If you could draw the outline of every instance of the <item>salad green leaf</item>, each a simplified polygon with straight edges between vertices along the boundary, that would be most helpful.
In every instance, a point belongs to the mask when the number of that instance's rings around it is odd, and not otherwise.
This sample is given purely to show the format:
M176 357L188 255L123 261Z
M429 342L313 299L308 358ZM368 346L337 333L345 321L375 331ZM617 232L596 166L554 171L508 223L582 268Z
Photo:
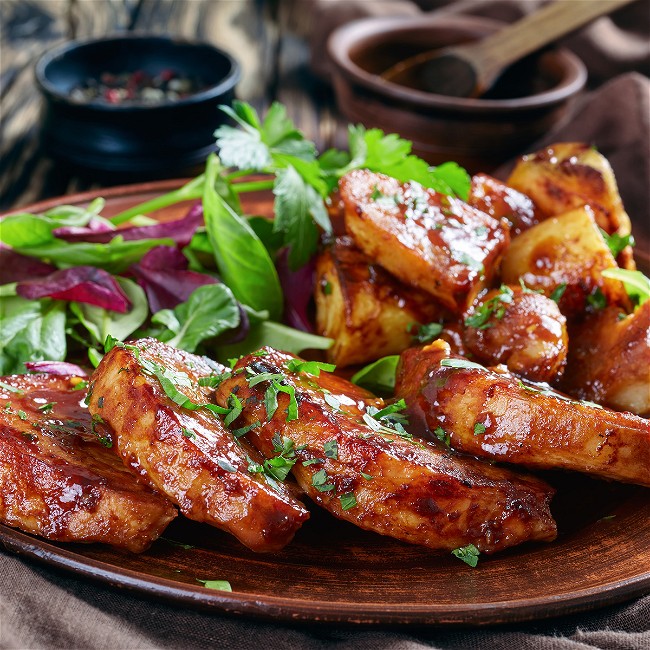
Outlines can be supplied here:
M277 272L268 252L246 220L235 212L231 206L215 189L216 178L220 168L219 160L213 155L208 159L203 199L204 217L209 238L221 276L238 300L256 310L267 310L272 318L278 319L282 312L283 299Z
M396 371L399 360L399 355L390 355L381 358L358 371L351 379L353 383L379 394L393 394L395 387Z
M191 352L195 351L201 341L216 336L226 330L238 327L240 320L240 314L237 301L228 287L222 284L212 284L197 288L190 296L186 302L180 304L173 309L164 309L153 315L152 322L164 325L166 329L159 335L160 340L181 349Z

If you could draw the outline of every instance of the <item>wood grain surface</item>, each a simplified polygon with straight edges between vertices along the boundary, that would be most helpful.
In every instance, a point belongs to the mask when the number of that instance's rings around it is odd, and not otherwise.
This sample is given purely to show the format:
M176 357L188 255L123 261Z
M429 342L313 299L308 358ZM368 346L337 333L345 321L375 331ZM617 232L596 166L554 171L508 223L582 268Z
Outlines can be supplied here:
M238 97L249 101L261 112L273 101L278 100L286 104L291 117L320 150L342 143L343 121L337 118L331 90L310 74L307 45L297 34L309 19L308 12L295 11L301 0L0 0L0 7L0 177L0 212L42 199L100 187L95 178L80 176L46 156L40 148L39 135L41 99L34 81L33 65L45 50L72 39L84 39L125 32L173 35L208 42L223 48L241 63L243 70L242 80L237 89Z

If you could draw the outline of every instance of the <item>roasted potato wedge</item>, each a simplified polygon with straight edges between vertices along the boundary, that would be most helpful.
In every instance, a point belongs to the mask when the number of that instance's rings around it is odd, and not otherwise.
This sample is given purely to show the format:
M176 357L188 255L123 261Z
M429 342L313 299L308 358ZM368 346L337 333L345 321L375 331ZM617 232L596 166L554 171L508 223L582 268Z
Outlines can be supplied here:
M511 371L532 381L551 382L560 376L564 369L568 348L568 338L565 318L554 301L541 294L515 286L502 285L501 289L488 292L474 308L465 320L464 343L467 349L477 360L486 365L505 364Z
M566 373L559 385L562 390L579 399L588 400L603 404L615 409L628 411L644 416L650 416L650 301L647 301L634 312L626 316L617 308L611 307L595 314L572 328L570 332L571 343Z
M542 215L552 217L589 205L593 211L597 225L609 234L629 235L631 231L630 219L624 209L612 169L607 159L588 143L557 143L539 151L522 157L506 183L530 197ZM627 246L618 258L619 265L624 268L635 269L631 248Z
M291 469L299 484L312 499L335 516L368 530L434 549L452 549L472 543L482 551L492 552L529 540L551 541L557 530L548 508L553 491L544 481L453 454L439 445L415 440L403 430L387 427L387 420L377 420L370 414L385 406L381 401L342 378L322 371L318 377L289 365L302 361L290 355L267 348L261 352L239 359L231 378L222 382L216 390L218 404L228 403L230 394L236 394L244 405L241 424L256 425L246 436L268 459L283 454L295 462ZM277 391L277 408L269 412L271 381L286 391L295 391L295 412L291 414L289 394Z
M389 354L396 354L407 348L412 342L411 326L440 320L446 312L428 293L404 285L372 261L354 246L350 237L339 237L318 256L316 267L315 295L316 307L316 326L319 334L334 339L334 344L327 352L328 360L340 367L368 362Z
M447 343L438 340L421 350L408 350L402 353L395 392L406 401L414 430L429 436L448 436L453 449L480 457L542 469L564 469L587 473L596 476L650 487L650 422L633 414L616 412L591 403L572 401L542 384L526 384L500 367L488 369L451 355Z
M605 304L619 305L629 310L629 299L621 281L603 278L601 272L605 269L617 267L616 263L599 231L590 208L584 207L550 218L534 226L514 239L505 254L502 265L502 281L513 286L521 279L528 288L542 291L548 298L561 287L565 288L559 303L562 313L571 317L583 313L587 307L598 307Z
M478 174L473 176L468 200L469 205L476 208L498 220L505 218L509 224L511 237L515 237L542 220L546 215L541 215L534 203L529 197L498 180L486 174Z
M345 222L347 230L364 253L402 281L429 293L445 306L457 313L463 312L497 272L500 259L509 242L509 227L506 221L498 221L461 201L423 188L417 183L400 183L395 179L365 170L357 170L347 174L340 180L339 187L345 207Z

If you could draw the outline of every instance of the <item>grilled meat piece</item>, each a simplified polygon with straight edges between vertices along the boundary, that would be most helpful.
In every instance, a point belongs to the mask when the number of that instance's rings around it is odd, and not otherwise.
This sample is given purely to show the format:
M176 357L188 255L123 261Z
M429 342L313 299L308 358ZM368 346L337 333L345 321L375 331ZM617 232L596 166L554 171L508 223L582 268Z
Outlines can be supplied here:
M616 480L650 486L650 422L633 414L616 412L588 403L571 401L544 385L527 385L504 370L484 368L451 355L448 344L439 340L420 350L407 350L402 354L397 376L396 393L406 401L409 415L417 431L423 436L444 430L453 448L476 456L543 469L568 469Z
M327 352L328 359L340 367L372 361L386 355L398 353L410 346L413 338L411 329L416 324L425 324L441 320L447 311L439 305L425 292L403 284L373 262L354 245L349 236L338 238L318 256L316 266L315 296L317 329L320 334L334 339L334 344Z
M451 310L457 313L464 311L484 287L489 285L498 268L499 262L509 242L509 226L505 220L499 221L457 199L426 189L414 182L402 184L397 179L363 170L348 172L340 181L339 188L345 207L345 222L347 230L362 251L402 281L426 291Z
M86 394L85 390L73 390L79 378L38 374L3 377L0 387L0 522L52 540L71 542L100 542L137 552L145 550L162 532L177 513L173 505L161 495L152 491L125 469L117 456L98 442L88 410L83 403Z
M468 201L470 205L498 220L505 218L510 225L510 235L515 237L544 218L539 212L532 200L524 194L512 188L500 181L485 174L473 175Z
M241 419L246 424L259 424L246 435L266 457L295 460L292 471L299 484L313 500L337 517L353 523L362 528L434 549L453 549L472 543L482 551L492 552L529 540L553 540L557 530L548 508L554 490L539 479L522 475L469 458L459 457L443 446L415 440L403 430L389 427L390 421L375 418L370 415L385 407L383 402L342 378L323 372L317 377L300 370L300 361L291 355L266 348L260 355L250 355L240 359L231 378L221 382L215 393L218 403L227 404L232 393L245 405ZM291 396L287 392L295 392L297 411L293 412Z
M644 416L650 416L650 300L625 317L618 308L608 307L590 316L570 330L570 345L566 373L559 385L560 389L579 399L594 401L618 410L626 410Z
M105 356L92 377L89 408L94 417L100 417L112 429L114 445L126 466L156 489L168 496L188 518L213 525L229 532L254 551L277 551L289 542L308 515L307 510L282 486L273 486L261 475L249 473L248 466L257 459L254 452L241 446L218 416L207 409L191 406L209 403L210 390L199 385L199 378L214 375L216 369L203 358L177 350L154 339L141 339L134 345L117 345ZM216 372L226 371L223 367L217 367Z
M492 290L486 294L465 321L466 326L463 337L464 345L476 359L487 365L505 364L511 371L532 381L551 382L563 372L568 349L568 338L565 318L554 301L543 295L523 289L519 286L503 286L498 290Z

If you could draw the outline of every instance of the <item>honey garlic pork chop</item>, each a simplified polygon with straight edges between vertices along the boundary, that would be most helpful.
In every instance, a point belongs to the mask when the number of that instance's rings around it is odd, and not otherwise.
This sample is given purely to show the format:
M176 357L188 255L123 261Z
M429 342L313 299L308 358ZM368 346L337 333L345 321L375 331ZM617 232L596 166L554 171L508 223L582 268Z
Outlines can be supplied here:
M377 419L386 404L346 380L326 372L313 377L313 367L288 354L267 348L262 352L240 358L231 377L220 384L215 393L218 403L227 404L231 394L236 394L244 406L240 420L248 425L257 425L246 435L265 456L295 463L291 470L300 485L314 501L336 516L362 528L434 549L454 549L472 543L482 551L493 552L529 540L554 540L557 529L548 509L553 490L541 480L460 456L436 445L411 439L405 431L389 427L386 420Z
M131 345L118 344L105 356L92 377L89 409L95 418L100 418L112 429L115 448L127 466L156 489L168 496L188 518L215 526L229 532L254 551L275 551L287 544L309 514L283 485L267 481L264 475L248 472L249 465L256 460L256 451L243 448L218 415L199 405L208 403L211 390L199 385L199 379L214 374L215 369L202 358L173 348L153 339L142 339Z
M586 473L609 479L650 486L650 421L630 413L612 411L592 403L572 401L544 385L526 384L500 367L488 368L451 355L447 342L439 340L421 349L411 349L402 353L397 375L396 394L406 400L410 417L417 433L431 436L436 432L448 435L452 448L480 457L542 469L567 469Z
M115 454L98 442L88 410L83 403L86 391L73 389L79 378L39 374L2 377L0 387L0 522L52 540L70 542L100 542L137 552L145 551L177 514L173 505L164 497L143 484L126 469Z

